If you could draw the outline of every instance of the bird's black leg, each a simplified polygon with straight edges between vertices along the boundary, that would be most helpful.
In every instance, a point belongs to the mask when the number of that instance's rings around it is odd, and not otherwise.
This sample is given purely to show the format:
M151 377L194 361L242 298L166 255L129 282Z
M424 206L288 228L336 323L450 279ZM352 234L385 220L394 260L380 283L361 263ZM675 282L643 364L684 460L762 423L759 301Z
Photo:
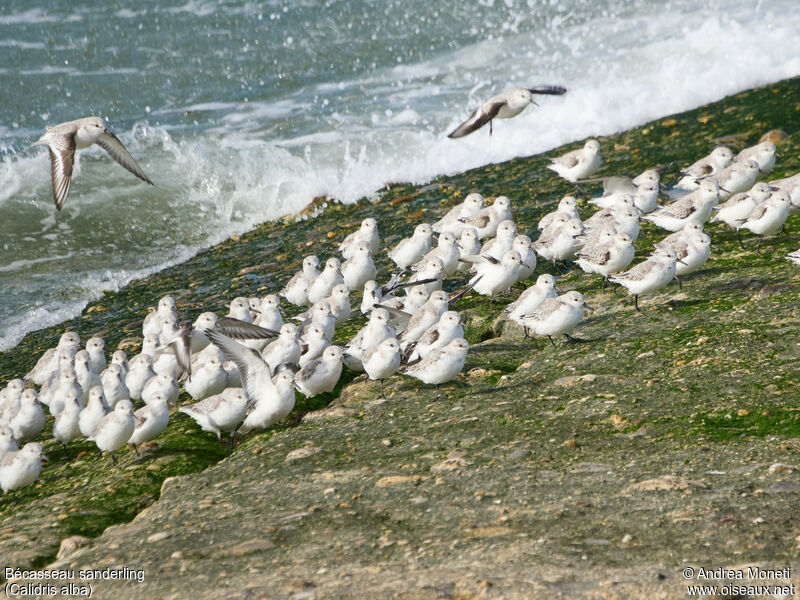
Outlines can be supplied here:
M601 291L605 291L606 284L608 280L607 276L604 276L602 284Z
M554 341L551 336L547 335L549 336L547 336L551 343L554 348L556 348L556 345Z
M635 309L639 312L641 312L641 310L638 306L638 294L636 294L634 295L635 301Z
M493 133L492 124L493 123L492 120L489 120L490 131L489 129L489 131L491 137Z
M137 444L131 444L138 458L139 457L141 456L136 445Z
M384 379L380 379L381 389L380 395L379 398L384 398L385 400L384 389Z
M745 249L743 243L741 236L740 229L735 230L737 234L737 238L739 242L740 246L743 250Z
M763 235L762 234L759 238L757 245L756 253L758 254L762 254L760 251L760 245L762 241L763 237Z

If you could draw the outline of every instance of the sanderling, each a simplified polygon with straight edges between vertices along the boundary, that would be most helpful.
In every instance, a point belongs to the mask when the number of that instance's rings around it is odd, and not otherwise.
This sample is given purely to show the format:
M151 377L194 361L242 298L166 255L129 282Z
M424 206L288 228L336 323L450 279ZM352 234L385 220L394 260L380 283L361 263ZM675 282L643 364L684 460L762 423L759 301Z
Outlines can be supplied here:
M488 123L490 127L490 136L492 133L492 121L496 118L511 118L517 116L530 104L536 104L533 99L532 94L559 95L566 93L566 88L552 85L545 85L532 88L520 88L494 96L472 113L468 119L448 134L448 138L459 138L470 134Z
M413 350L408 358L408 362L412 363L419 359L424 359L431 351L445 346L450 343L453 339L463 337L464 333L460 315L454 311L445 311L436 323L429 327L417 341L413 344Z
M375 279L376 273L376 268L368 245L364 242L357 242L350 254L350 258L341 265L341 272L343 279L343 283L350 289L362 289L367 280Z
M312 304L328 296L336 285L344 283L341 271L341 263L338 258L330 257L326 262L325 267L317 278L308 286L308 303Z
M152 368L152 359L149 355L143 354L139 354L130 361L130 367L128 372L125 377L125 383L132 400L141 400L142 391L147 381L156 375Z
M490 256L500 261L504 254L513 248L514 239L517 234L517 226L512 220L505 220L499 223L494 239L490 239L484 243L479 253L481 256L488 257Z
M305 365L295 376L295 387L308 399L312 398L319 394L333 391L340 377L342 368L342 349L338 346L327 346L320 358L314 360Z
M575 328L583 317L584 309L589 307L585 302L583 295L576 291L571 291L554 298L546 299L536 310L531 313L521 315L519 319L527 331L540 336L547 336L554 348L555 343L552 337L563 334L569 337L568 332Z
M707 156L699 160L680 172L681 178L674 187L690 191L697 189L701 181L707 178L716 176L732 162L733 154L729 147L718 146Z
M795 264L800 266L800 249L799 249L789 253L784 257L788 260L789 260ZM0 455L2 455L2 453L0 450Z
M377 225L377 221L373 218L365 218L362 222L359 230L348 235L339 246L339 251L343 258L350 260L359 242L364 243L371 253L375 253L380 247L380 240Z
M475 292L490 297L490 313L492 309L494 296L509 289L517 280L522 263L519 253L514 250L510 250L503 255L501 261L490 256L478 256L475 265L476 274L469 282Z
M759 236L756 252L760 254L760 245L764 235L772 235L778 232L784 225L789 214L790 202L788 195L782 191L776 191L766 201L755 207L747 217L739 220L739 227L736 234L742 228L747 229Z
M541 218L537 225L537 227L540 231L545 229L552 224L557 215L563 215L568 219L576 219L580 220L581 218L577 208L577 199L573 196L564 196L559 202L556 210L547 214Z
M47 145L50 153L53 200L57 210L61 210L66 199L72 178L75 150L87 148L95 143L101 147L121 166L150 185L154 185L139 166L118 138L107 129L103 119L96 117L87 117L53 126L46 126L46 133L31 145Z
M311 255L303 258L302 269L293 275L293 276L281 290L278 294L287 299L287 301L296 306L304 306L310 304L308 297L308 289L320 274L318 257Z
M102 387L108 404L110 408L114 408L119 400L130 400L130 393L124 382L124 376L120 367L112 363L101 375Z
M212 396L194 404L180 407L178 411L186 414L196 421L202 430L216 434L220 441L223 432L230 433L230 442L229 451L232 452L235 441L235 431L245 418L249 402L246 392L241 388L228 388L218 395ZM248 352L253 352L240 344L236 345ZM218 343L213 337L214 343Z
M0 458L1 458L10 452L16 452L18 449L17 441L11 429L6 426L0 425Z
M137 445L144 443L153 439L162 433L168 425L169 421L169 405L167 397L161 393L156 393L151 398L150 403L136 410L133 415L135 427L127 443L131 444L138 456L138 450Z
M626 288L629 294L634 295L636 311L641 312L638 306L638 299L639 295L655 292L668 284L675 278L676 263L678 259L676 252L668 248L656 248L649 258L638 264L628 271L610 276L609 280L619 284Z
M575 219L570 219L566 224L562 225L553 224L542 232L538 239L531 244L539 256L555 263L560 260L568 260L574 258L575 254L581 247L583 243L579 238L583 232L581 222Z
M603 276L602 290L604 290L609 275L619 272L627 268L633 260L634 254L633 240L629 234L623 232L616 234L609 243L584 248L576 254L577 258L576 262L585 272L599 274Z
M196 401L221 393L227 385L227 374L219 360L214 357L210 357L203 363L201 367L192 373L192 377L184 383L184 390Z
M384 380L396 373L400 366L401 362L401 356L399 343L396 338L391 337L384 340L377 344L367 348L363 353L361 359L364 370L371 380L380 380L381 392L379 397L384 398Z
M472 227L465 227L462 231L459 240L460 252L460 256L466 256L480 253L481 243L478 237L477 230ZM471 269L472 264L459 262L457 269L460 272L465 272Z
M697 189L689 194L641 218L651 221L657 226L674 232L680 230L691 221L702 225L708 218L714 206L718 203L720 191L716 179L709 178L701 181Z
M494 236L500 223L506 220L512 220L510 200L507 196L498 196L491 205L484 208L471 217L459 219L465 226L472 227L476 229L479 239Z
M45 415L40 402L38 400L38 395L35 389L31 388L24 391L21 396L20 405L19 409L9 422L9 426L15 438L20 441L25 441L34 439L40 434L44 427L45 423ZM0 455L2 455L2 450L0 450Z
M326 336L324 330L319 326L315 324L308 328L305 335L300 339L301 345L301 356L298 362L299 366L303 367L310 362L320 357L325 349L330 345L330 339Z
M292 411L295 405L295 398L294 377L291 371L283 370L275 376L267 388L263 389L256 401L251 407L239 431L243 434L256 429L264 429L280 421Z
M105 346L105 341L100 336L95 336L86 341L85 349L89 355L90 365L93 372L99 374L108 366L104 352Z
M257 317L253 319L253 323L265 329L273 331L278 331L284 323L283 317L280 310L280 302L278 296L274 294L268 294L262 298L259 304Z
M478 213L484 207L484 197L478 193L470 193L465 198L463 202L452 208L438 221L432 225L433 231L438 233L449 231L457 236L461 234L465 226L461 219L469 219Z
M754 160L758 165L760 173L767 174L771 172L774 167L777 155L777 149L774 143L768 142L763 142L754 146L746 148L741 151L733 158L733 162L744 162L748 160Z
M443 313L448 310L449 298L446 292L440 290L433 292L423 306L416 311L410 318L405 328L399 337L400 341L406 344L417 341L425 332L429 327L438 321Z
M87 403L85 408L81 410L78 419L78 426L81 434L86 437L92 435L102 419L110 412L101 386L95 386L89 390Z
M305 338L308 331L312 325L315 325L323 331L326 338L331 339L334 337L336 320L330 305L327 301L323 300L314 304L309 314L305 319L300 326L300 337Z
M512 250L516 251L520 255L521 263L517 276L517 281L522 281L526 280L532 275L535 270L537 262L536 254L533 248L530 238L526 235L517 235L512 246Z
M436 399L439 400L439 384L449 381L458 375L464 366L469 346L468 342L463 338L455 338L447 346L434 350L424 359L417 363L406 368L402 373L415 378L427 384L436 384Z
M388 252L389 258L398 266L401 271L405 271L412 265L419 262L431 249L432 235L433 230L430 224L426 223L417 225L412 236L402 240Z
M78 397L73 390L64 397L64 403L62 409L55 418L55 422L53 426L53 437L65 446L82 434L79 425L79 416L82 411L82 407Z
M27 444L20 450L7 453L0 459L0 487L5 492L25 487L38 479L41 471L41 461L48 458L42 454L42 448L40 444L33 442Z
M676 242L670 246L676 253L679 260L676 264L676 276L680 276L687 275L696 271L706 263L710 256L711 246L711 240L709 236L703 232L696 232L686 235L683 239Z
M508 312L508 318L513 321L524 327L527 336L527 329L522 321L520 316L534 312L546 299L557 297L556 288L556 281L554 276L550 274L541 274L537 279L536 283L525 290L522 293L516 300L504 308L504 312Z
M444 230L439 236L437 246L429 251L418 264L421 267L426 260L435 256L442 260L442 267L446 275L452 275L456 271L459 264L458 260L461 256L461 251L453 233ZM411 270L417 270L417 265L413 265Z
M343 347L342 358L345 365L352 370L363 371L362 357L365 350L380 343L386 339L395 337L395 329L390 323L390 313L384 308L378 307L372 310L368 323Z
M59 377L59 382L49 399L49 409L52 416L57 417L63 408L66 398L73 395L82 403L83 393L77 382L74 369L70 368L60 372Z
M25 375L23 379L32 381L36 386L42 386L59 367L60 356L62 352L70 353L73 357L80 348L80 338L77 332L65 332L60 336L59 341L56 347L49 349L43 353L32 370Z
M724 169L717 177L720 194L720 199L725 200L734 194L746 191L752 187L760 173L758 163L754 160L749 159L741 162L737 162L733 163Z
M588 139L582 149L575 150L556 158L552 159L552 164L548 165L549 168L568 181L575 183L578 179L583 179L590 176L598 170L602 163L602 158L600 152L600 146L596 139Z
M145 403L149 403L155 396L158 393L164 394L167 398L169 403L174 406L177 401L179 393L179 388L176 379L168 374L164 373L153 377L145 383L141 393L141 398Z
M77 381L83 392L84 401L87 397L90 389L95 386L102 385L99 374L91 369L89 353L85 350L81 350L75 355L74 366Z
M764 182L758 182L749 191L737 193L731 197L725 202L714 207L717 212L712 217L709 222L723 222L733 229L737 229L739 225L739 220L747 217L756 206L768 199L771 194L770 185Z
M290 363L295 364L299 363L302 352L301 346L298 337L298 330L295 324L287 323L280 329L279 337L264 348L261 355L264 360L269 366L271 371L274 373L278 366L284 363Z
M109 453L114 463L116 462L113 452L125 446L135 430L135 422L132 403L128 400L120 400L111 412L102 419L93 433L87 440L94 441L100 451Z

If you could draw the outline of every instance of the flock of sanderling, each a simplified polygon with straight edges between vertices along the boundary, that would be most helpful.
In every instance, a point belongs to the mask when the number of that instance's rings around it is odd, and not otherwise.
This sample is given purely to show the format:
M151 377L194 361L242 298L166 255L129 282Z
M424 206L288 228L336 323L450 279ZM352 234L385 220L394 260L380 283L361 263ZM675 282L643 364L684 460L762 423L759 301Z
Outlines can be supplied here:
M118 349L107 363L103 339L93 336L82 348L77 332L63 333L57 346L45 352L31 371L0 390L0 486L6 492L35 482L41 471L42 447L34 441L45 427L45 405L53 419L53 437L65 446L81 436L95 443L100 451L113 453L130 443L134 449L165 431L181 388L196 401L176 409L192 417L204 431L229 434L232 451L236 433L268 428L294 410L296 390L307 399L334 390L344 366L381 383L398 372L437 387L462 371L469 348L455 303L470 291L493 298L508 292L515 283L533 278L538 256L553 263L572 261L584 271L626 287L639 311L639 296L655 292L679 277L699 269L710 257L711 240L702 228L707 220L724 222L737 231L747 229L760 237L778 232L791 212L800 212L800 175L766 183L755 183L757 176L771 172L777 155L774 144L765 142L736 154L721 146L681 172L681 178L668 194L676 199L660 207L657 201L661 187L659 170L648 170L633 179L621 176L590 180L602 163L598 141L588 140L583 148L553 160L550 167L569 182L603 183L604 194L589 201L601 209L583 221L575 197L567 196L539 222L536 242L520 232L512 217L510 198L502 196L486 207L482 195L473 192L434 224L423 223L387 252L397 269L388 282L379 286L373 254L380 249L378 223L369 217L338 246L342 258L329 257L322 268L317 257L310 255L278 294L288 303L304 311L285 323L278 295L233 299L226 316L203 312L192 325L180 327L174 298L165 296L143 321L141 353L130 358ZM504 307L504 316L531 334L551 339L574 330L588 307L579 291L558 294L554 275L544 273L513 302ZM532 101L528 93L510 111L490 101L454 132L464 136L492 119L513 117ZM672 233L654 245L651 256L631 268L641 218ZM331 344L337 325L359 313L369 317L362 329L342 347ZM99 139L123 157L103 125L85 119L71 123L94 128L77 147ZM462 291L452 294L443 290L443 279L464 276L468 278ZM363 290L357 311L350 303L353 290ZM526 92L564 93L562 88L548 86ZM63 204L68 184L57 189L54 178L54 191ZM132 158L121 163L135 173L138 168ZM800 249L786 257L800 264ZM512 94L502 102L516 101Z

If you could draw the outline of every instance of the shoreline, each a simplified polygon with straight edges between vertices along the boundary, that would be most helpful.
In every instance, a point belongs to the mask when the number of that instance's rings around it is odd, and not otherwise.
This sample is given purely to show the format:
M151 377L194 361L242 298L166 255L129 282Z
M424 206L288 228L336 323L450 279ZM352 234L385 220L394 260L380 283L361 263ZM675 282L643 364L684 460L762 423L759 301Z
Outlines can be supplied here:
M795 216L786 236L767 240L765 255L739 249L734 232L712 228L716 250L706 270L644 302L642 314L636 314L628 297L612 290L601 293L599 279L573 272L563 278L564 286L586 292L599 310L579 327L584 342L551 348L546 340L529 341L488 317L488 302L473 296L465 299L466 335L473 347L464 375L447 387L443 401L432 403L426 390L399 376L387 381L388 402L375 403L375 385L351 373L332 394L316 399L302 420L249 437L226 459L214 437L179 419L138 459L108 470L85 443L72 444L78 456L45 469L41 487L26 489L15 507L0 498L0 546L21 568L53 563L61 540L73 534L90 538L84 547L65 552L57 564L97 567L109 560L146 569L145 582L115 590L120 598L186 592L211 598L198 574L216 581L225 573L237 575L228 585L242 595L251 582L290 594L299 580L318 597L337 597L345 585L391 593L391 584L412 586L421 598L435 589L524 598L527 573L543 578L547 590L588 598L607 580L618 581L618 591L643 589L663 597L679 597L681 560L722 568L756 561L771 569L798 561L791 517L800 485L796 463L800 434L794 377L800 271L782 256L800 243ZM369 212L377 215L383 246L393 244L418 222L431 221L472 190L511 197L515 221L528 229L564 195L575 189L545 168L549 157L583 145L582 140L550 152L443 177L423 186L395 185L373 202L329 206L319 217L301 223L269 222L90 304L79 318L27 336L0 369L0 380L25 373L65 327L78 328L82 338L105 330L108 354L120 345L133 349L141 317L165 293L174 294L181 316L222 309L234 296L273 292L309 252L327 257ZM670 162L688 164L722 137L739 144L753 144L767 131L783 128L789 135L778 146L783 158L771 178L794 169L800 152L800 78L752 90L600 140L606 162L599 174L633 173ZM286 460L291 450L320 448L302 460ZM336 336L345 339L358 326L349 322ZM240 525L255 519L264 526L254 531ZM661 234L648 226L648 243ZM48 454L62 454L50 439Z

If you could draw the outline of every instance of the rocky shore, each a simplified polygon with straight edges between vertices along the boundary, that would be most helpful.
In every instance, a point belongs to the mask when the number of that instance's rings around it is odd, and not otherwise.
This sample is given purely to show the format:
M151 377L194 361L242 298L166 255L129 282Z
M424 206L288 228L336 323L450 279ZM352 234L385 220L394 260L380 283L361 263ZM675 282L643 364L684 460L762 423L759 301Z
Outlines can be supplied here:
M570 343L523 339L522 332L489 314L489 300L471 295L460 306L472 348L464 372L433 402L434 391L398 375L387 382L387 400L378 400L379 385L347 371L336 391L299 405L283 425L248 437L228 457L216 439L176 412L166 434L113 465L86 442L65 449L48 437L45 448L52 461L36 485L0 498L0 554L4 568L123 569L144 574L112 579L72 578L101 598L609 598L684 598L689 584L725 584L684 575L687 568L790 569L788 576L756 584L799 583L800 409L797 398L800 333L800 269L783 257L800 246L800 217L791 216L784 234L764 241L759 255L751 238L741 250L734 232L715 224L708 229L716 249L703 270L641 302L641 314L617 285L600 290L600 279L574 270L559 279L560 288L583 291L592 307ZM575 188L545 168L549 158L584 144L580 141L549 153L489 166L419 186L390 184L374 197L349 206L318 198L305 215L267 224L91 304L78 319L31 334L15 349L0 356L0 383L24 374L65 329L105 336L108 349L137 349L143 316L168 292L187 321L206 309L222 312L233 297L276 292L307 254L333 255L338 242L368 215L377 217L384 245L394 244L421 222L431 222L470 192L509 196L521 233L533 230L538 219ZM800 172L800 78L749 91L600 140L605 163L599 175L636 174L647 168L669 165L661 179L671 184L679 169L723 142L738 150L770 134L781 156L770 179ZM639 242L638 261L664 233L648 224ZM361 324L353 322L337 332L337 341L347 340ZM536 273L556 270L542 261Z

